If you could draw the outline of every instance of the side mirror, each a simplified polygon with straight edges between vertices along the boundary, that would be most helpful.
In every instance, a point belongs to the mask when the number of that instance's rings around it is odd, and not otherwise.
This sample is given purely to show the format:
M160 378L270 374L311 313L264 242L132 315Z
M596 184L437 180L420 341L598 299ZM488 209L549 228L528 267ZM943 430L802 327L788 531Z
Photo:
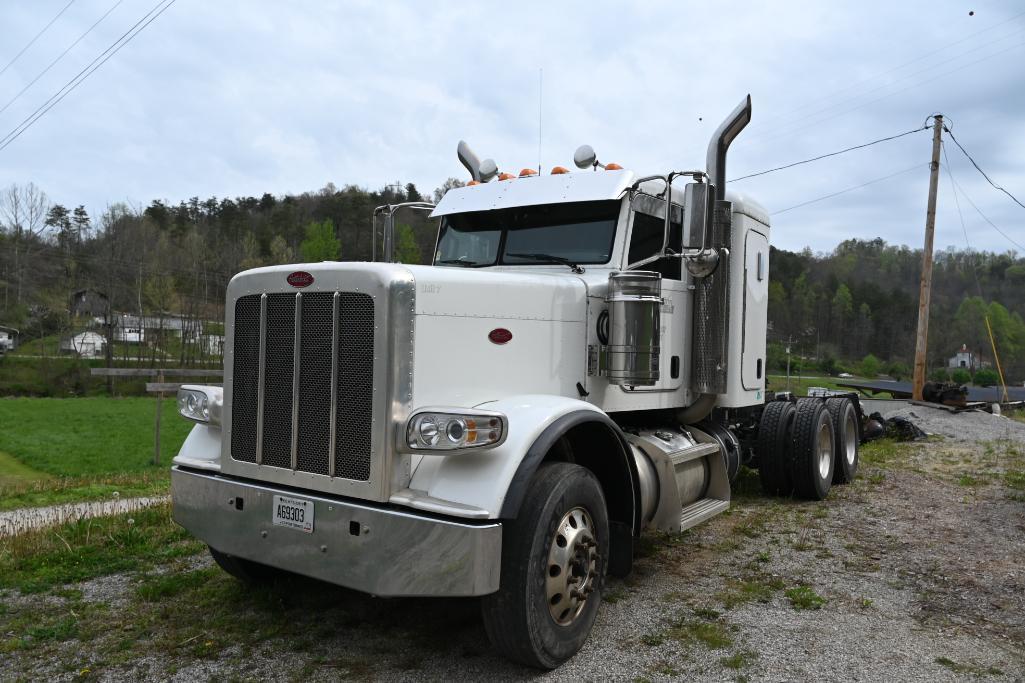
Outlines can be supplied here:
M685 186L684 195L684 245L688 248L706 248L708 240L709 212L711 207L712 193L712 186L706 183L690 183Z

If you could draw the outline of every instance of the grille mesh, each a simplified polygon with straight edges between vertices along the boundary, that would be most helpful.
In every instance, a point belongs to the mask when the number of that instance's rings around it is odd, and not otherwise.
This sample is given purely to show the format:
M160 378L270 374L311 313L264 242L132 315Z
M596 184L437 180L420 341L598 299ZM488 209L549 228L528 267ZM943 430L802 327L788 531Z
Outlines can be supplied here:
M301 315L300 386L302 399L298 410L299 439L297 443L297 470L327 475L328 471L329 422L331 382L331 355L333 294L329 292L303 295Z
M235 308L235 326L233 376L234 390L232 401L232 417L231 450L233 459L249 462L256 462L256 419L258 399L259 317L260 295L243 296L237 300Z
M368 480L370 473L371 447L371 429L373 393L374 311L373 299L367 294L344 293L340 295L339 318L336 448L336 475L349 479Z
M293 354L294 342L295 296L291 294L269 294L267 298L266 329L262 464L291 469L291 423L294 361Z
M338 371L336 393L335 477L369 481L372 452L374 341L374 299L367 294L341 292L338 298ZM296 451L297 471L329 475L332 334L334 303L332 292L303 293L300 322L298 438ZM296 295L289 293L267 294L262 452L262 465L291 469L291 457ZM259 374L260 294L243 296L236 302L232 394L231 456L238 461L255 462Z

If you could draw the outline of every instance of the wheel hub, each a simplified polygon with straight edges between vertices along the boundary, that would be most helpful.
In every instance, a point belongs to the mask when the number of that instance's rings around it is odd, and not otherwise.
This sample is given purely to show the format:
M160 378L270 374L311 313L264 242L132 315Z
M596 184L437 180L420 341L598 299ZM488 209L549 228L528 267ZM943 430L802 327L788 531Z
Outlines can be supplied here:
M848 467L853 466L857 453L858 430L853 411L850 411L845 422L845 457Z
M824 479L828 478L829 476L833 458L833 436L831 425L827 422L823 422L819 429L816 446L818 458L818 466L820 477Z
M570 625L583 610L589 595L595 590L598 554L592 519L587 510L581 507L574 507L562 517L552 538L546 570L546 593L552 618L559 625Z

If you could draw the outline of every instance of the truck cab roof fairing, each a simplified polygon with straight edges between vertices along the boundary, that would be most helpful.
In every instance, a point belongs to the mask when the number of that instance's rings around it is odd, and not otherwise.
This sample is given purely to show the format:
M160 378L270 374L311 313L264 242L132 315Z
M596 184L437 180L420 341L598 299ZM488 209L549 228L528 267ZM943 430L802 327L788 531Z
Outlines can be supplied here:
M618 200L637 178L631 170L611 171L585 172L520 178L452 189L444 197L432 213L432 218L458 213L489 210L521 206L601 200Z

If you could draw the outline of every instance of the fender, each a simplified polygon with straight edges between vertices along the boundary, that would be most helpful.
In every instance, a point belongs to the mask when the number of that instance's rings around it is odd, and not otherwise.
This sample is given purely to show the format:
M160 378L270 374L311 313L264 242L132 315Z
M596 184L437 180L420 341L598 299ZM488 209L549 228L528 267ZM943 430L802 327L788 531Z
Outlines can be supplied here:
M515 518L530 479L550 447L572 427L587 423L596 423L608 428L616 437L621 454L630 472L631 481L634 533L640 528L639 511L634 501L639 500L639 484L634 462L620 429L603 411L591 404L576 399L550 395L521 395L479 404L473 407L499 411L508 416L509 432L506 442L493 449L441 456L423 455L412 476L409 488L424 492L431 497L487 511L489 519Z
M178 453L173 459L172 464L192 468L220 472L221 445L222 431L219 427L202 424L195 424L184 441Z

